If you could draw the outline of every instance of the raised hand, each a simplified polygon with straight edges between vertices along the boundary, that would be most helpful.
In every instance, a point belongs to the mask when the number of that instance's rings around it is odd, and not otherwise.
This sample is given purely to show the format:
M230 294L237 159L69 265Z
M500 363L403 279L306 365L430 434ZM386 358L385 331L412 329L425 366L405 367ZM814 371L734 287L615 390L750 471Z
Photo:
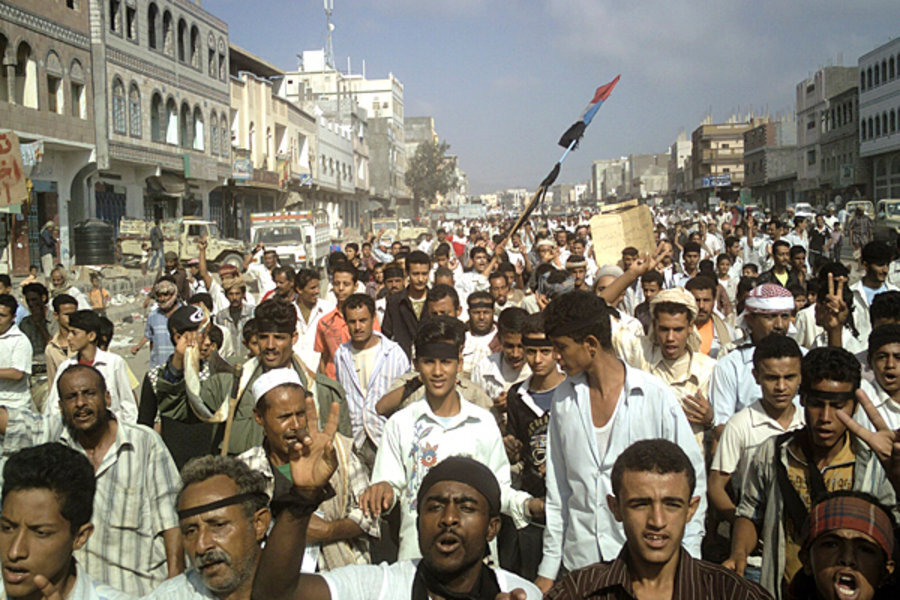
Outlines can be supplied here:
M324 429L320 431L314 398L310 395L306 395L306 416L308 429L298 441L294 442L291 449L290 468L292 480L295 487L304 488L319 488L325 486L337 468L338 464L334 443L334 439L338 426L340 411L340 403L332 402Z
M828 273L828 292L825 302L823 320L821 325L825 330L842 328L849 315L849 309L843 298L843 288L846 278L842 277L835 279L832 273Z
M864 427L851 417L842 411L836 411L837 418L855 435L870 447L875 452L896 492L900 495L900 430L896 431L889 427L863 390L857 389L856 396L859 404L863 409L875 429L873 431Z
M714 419L714 411L711 404L701 391L698 390L695 394L689 395L682 398L682 405L689 422L699 424L707 428L711 427Z

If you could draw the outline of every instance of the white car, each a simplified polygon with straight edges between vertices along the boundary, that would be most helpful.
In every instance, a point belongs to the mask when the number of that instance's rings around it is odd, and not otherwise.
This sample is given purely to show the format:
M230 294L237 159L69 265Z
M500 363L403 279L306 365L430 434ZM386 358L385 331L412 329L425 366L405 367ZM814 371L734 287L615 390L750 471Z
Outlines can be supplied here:
M808 203L803 202L797 203L794 207L794 212L795 216L802 217L813 218L816 214L814 208Z

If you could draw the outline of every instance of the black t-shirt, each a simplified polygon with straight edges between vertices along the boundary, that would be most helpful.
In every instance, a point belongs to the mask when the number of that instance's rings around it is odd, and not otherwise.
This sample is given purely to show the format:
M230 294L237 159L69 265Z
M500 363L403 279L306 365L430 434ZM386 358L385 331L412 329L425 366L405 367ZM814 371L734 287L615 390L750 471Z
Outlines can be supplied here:
M507 395L507 431L518 439L523 444L522 453L523 467L521 483L522 489L537 498L545 497L546 491L544 477L548 430L550 412L546 411L540 416L522 399L521 390L522 382L512 385Z

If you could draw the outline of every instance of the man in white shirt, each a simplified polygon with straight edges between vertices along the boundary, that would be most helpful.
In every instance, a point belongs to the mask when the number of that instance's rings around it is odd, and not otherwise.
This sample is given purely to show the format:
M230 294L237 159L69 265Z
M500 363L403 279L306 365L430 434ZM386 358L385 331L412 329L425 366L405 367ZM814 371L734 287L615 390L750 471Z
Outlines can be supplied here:
M420 550L416 537L416 523L417 495L427 472L445 458L463 452L488 466L498 478L502 492L502 511L523 526L528 515L541 514L542 502L525 493L512 489L510 483L510 469L503 442L494 417L490 412L462 400L455 384L460 362L463 336L461 324L451 317L435 317L422 323L415 340L415 364L425 388L425 401L415 402L393 415L385 426L371 478L373 483L359 502L365 513L377 516L389 511L399 500L401 520L399 560L419 558Z
M422 560L402 560L392 564L347 566L318 576L300 573L300 562L306 541L307 522L316 505L331 491L324 487L334 462L326 459L333 428L322 434L312 431L305 446L309 452L298 453L291 463L291 471L295 485L287 509L279 514L262 555L254 582L253 596L275 600L395 600L426 600L430 598L497 598L515 591L516 599L539 600L542 594L529 582L500 568L488 567L483 560L489 542L495 538L500 526L501 488L494 473L482 463L467 457L449 457L430 470L423 480L416 497L418 512L416 528Z
M855 325L863 339L871 332L868 314L872 301L877 294L888 291L894 291L899 289L887 282L887 278L893 253L890 247L884 242L874 241L866 244L861 250L861 262L865 272L862 278L851 287L853 294L853 317Z
M762 397L749 406L739 411L728 420L720 438L712 464L709 479L709 500L727 522L734 522L736 506L741 498L730 496L726 490L729 482L736 495L740 493L746 470L755 451L765 441L771 437L802 428L805 422L803 412L793 403L800 387L802 352L795 341L784 335L773 334L766 337L756 346L753 356L753 374L762 391ZM761 560L755 565L760 566Z
M261 298L276 287L274 281L272 274L272 270L278 266L278 258L275 250L266 250L261 243L245 258L244 267L248 274L257 280L258 290L258 298Z
M316 329L319 321L323 316L333 311L336 305L320 297L320 275L316 269L308 268L302 268L296 274L295 279L296 299L295 303L298 315L297 326L298 338L293 350L309 368L315 369L319 363L320 356L314 349Z
M16 408L33 408L30 391L30 377L32 369L33 348L30 342L25 334L14 323L18 303L11 294L0 294L0 400L5 405Z
M504 414L506 409L506 394L510 386L527 378L532 373L525 359L525 351L522 342L522 330L528 314L526 309L511 307L503 311L498 320L498 334L502 351L491 354L484 359L475 361L471 376L472 382L483 389L494 402L495 409Z
M491 294L485 291L472 293L467 300L469 321L462 355L463 359L462 372L467 375L472 374L475 367L479 362L487 359L492 353L490 346L498 331L494 323L495 307L495 301Z
M894 431L900 428L900 325L889 324L876 327L868 337L868 362L873 372L874 382L863 381L861 387L889 428ZM858 411L855 418L873 432L875 428L863 411Z
M706 486L704 460L681 406L662 380L623 364L613 352L608 308L601 299L588 292L572 291L553 300L545 312L545 327L568 377L557 389L553 402L546 461L546 526L544 536L544 557L538 570L537 586L546 592L551 587L562 566L571 571L618 555L625 541L624 531L604 500L612 494L611 473L615 458L635 441L652 438L668 439L684 448L697 474L696 495L701 497L699 509L687 526L684 543L687 550L699 558L706 508Z

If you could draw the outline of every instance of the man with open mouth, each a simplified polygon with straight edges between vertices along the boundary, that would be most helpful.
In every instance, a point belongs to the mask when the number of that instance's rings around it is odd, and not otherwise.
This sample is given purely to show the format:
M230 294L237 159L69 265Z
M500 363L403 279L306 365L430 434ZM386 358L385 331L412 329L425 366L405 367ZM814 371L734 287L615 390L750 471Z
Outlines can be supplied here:
M875 598L897 598L900 590L887 581L894 570L893 551L895 546L894 521L889 511L869 495L843 491L829 496L814 506L810 513L807 536L801 551L803 569L792 581L789 592L791 598L798 600L871 600Z

